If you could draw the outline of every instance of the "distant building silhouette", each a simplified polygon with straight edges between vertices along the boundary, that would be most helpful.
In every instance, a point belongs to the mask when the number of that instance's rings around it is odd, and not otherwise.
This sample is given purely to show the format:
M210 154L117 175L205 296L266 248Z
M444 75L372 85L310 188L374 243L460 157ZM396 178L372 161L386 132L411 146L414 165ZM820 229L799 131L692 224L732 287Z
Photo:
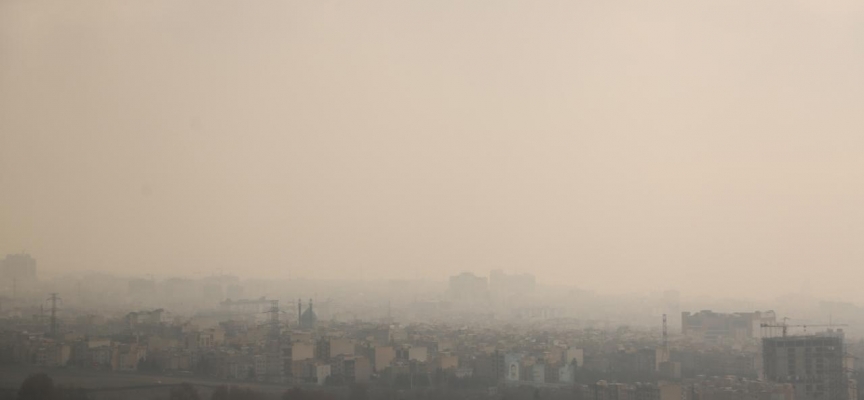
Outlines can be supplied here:
M313 310L313 306L312 299L309 300L308 308L304 311L302 313L299 318L300 328L306 330L311 330L316 328L317 322L317 316Z
M529 293L534 291L536 284L536 278L530 274L507 274L500 270L494 270L490 272L489 285L490 290L495 297L504 297Z
M776 316L775 311L735 313L718 313L706 310L693 314L686 312L681 313L682 334L695 339L706 341L714 341L723 339L740 340L761 337L761 324L772 324L776 322Z
M468 272L466 272L455 276L451 276L449 280L449 295L452 300L461 301L475 301L488 299L488 286L486 278L477 276Z
M36 260L26 253L22 253L20 254L10 254L6 256L4 260L0 261L0 270L5 279L10 280L14 279L20 282L35 281L37 278L37 271Z

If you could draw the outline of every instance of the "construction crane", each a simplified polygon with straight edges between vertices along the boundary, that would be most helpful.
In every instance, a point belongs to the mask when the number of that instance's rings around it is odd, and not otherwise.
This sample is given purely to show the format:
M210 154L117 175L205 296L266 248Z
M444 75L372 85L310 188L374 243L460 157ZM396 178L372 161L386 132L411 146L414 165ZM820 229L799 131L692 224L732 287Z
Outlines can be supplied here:
M808 327L832 327L839 326L844 327L849 325L845 324L802 324L792 325L785 323L788 318L784 318L782 323L777 324L775 323L764 323L760 324L760 327L765 328L782 328L782 337L787 337L787 331L789 327L798 327L803 328L805 332Z

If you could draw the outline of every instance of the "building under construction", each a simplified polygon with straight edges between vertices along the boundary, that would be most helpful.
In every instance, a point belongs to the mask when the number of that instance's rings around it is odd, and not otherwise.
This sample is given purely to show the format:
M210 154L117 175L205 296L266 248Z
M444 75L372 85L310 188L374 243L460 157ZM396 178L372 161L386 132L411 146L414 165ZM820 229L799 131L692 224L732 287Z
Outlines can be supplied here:
M825 334L763 338L762 342L763 364L763 375L766 380L794 385L795 400L850 400L850 386L844 364L845 354L842 331L835 332L830 331Z

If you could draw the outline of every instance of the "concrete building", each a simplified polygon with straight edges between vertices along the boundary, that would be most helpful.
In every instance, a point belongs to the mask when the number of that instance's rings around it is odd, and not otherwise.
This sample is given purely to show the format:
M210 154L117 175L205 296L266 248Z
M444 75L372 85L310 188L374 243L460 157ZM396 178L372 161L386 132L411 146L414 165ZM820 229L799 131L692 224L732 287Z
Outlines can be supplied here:
M438 360L438 368L445 370L456 370L459 366L459 359L458 355L450 353L439 353Z
M335 357L340 355L349 356L353 356L355 353L355 345L353 341L349 339L345 338L333 338L329 340L329 357Z
M319 385L324 385L327 379L331 374L331 365L324 363L316 363L314 371L314 376L315 382Z
M533 292L536 285L536 278L530 274L507 274L500 270L494 270L490 272L489 285L490 292L493 298L500 300Z
M634 388L625 384L617 383L610 383L602 380L590 386L593 393L594 400L635 400L635 392Z
M129 295L136 299L146 298L147 297L156 295L157 291L155 281L151 279L142 279L133 279L128 282L128 291Z
M111 364L113 370L126 372L137 371L138 363L147 357L147 348L136 344L121 344L114 346L112 353Z
M661 378L666 379L677 380L681 378L681 363L672 361L664 361L659 364L659 372Z
M36 260L28 254L23 253L21 254L8 254L0 263L0 271L3 277L9 280L15 279L19 282L35 281L37 278L37 273Z
M562 365L558 369L558 381L562 383L571 383L575 382L575 377L577 366L573 363L567 363Z
M132 329L142 326L158 326L164 323L168 322L167 313L162 308L154 310L148 310L128 313L126 317L128 326Z
M408 359L411 361L426 362L428 358L428 351L427 347L423 346L413 346L408 349Z
M634 400L681 400L683 397L682 388L680 384L668 383L663 382L658 385L652 384L636 383L633 393Z
M242 319L250 318L258 323L266 322L268 317L268 312L272 306L272 302L265 297L261 297L257 299L237 299L233 300L230 298L224 301L220 302L220 311L227 317Z
M266 379L268 371L267 368L268 364L266 355L262 354L258 354L254 356L254 369L255 375L260 382Z
M371 381L372 371L372 365L371 360L365 357L354 357L354 369L353 382L358 383L365 383Z
M546 381L546 363L537 363L532 366L532 376L531 378L533 383L540 384L544 384Z
M311 343L299 342L294 342L292 345L292 361L299 361L306 360L314 358L315 348Z
M374 353L374 368L376 372L381 372L388 368L396 358L396 352L392 346L380 346L375 348Z
M521 373L521 363L523 356L522 354L509 353L504 356L505 371L504 374L504 380L512 383L520 381Z
M560 360L565 364L576 363L577 367L582 367L584 364L584 353L583 349L575 348L567 348L563 353L563 360Z
M793 385L796 400L849 400L848 379L844 369L845 352L842 334L829 334L766 338L762 339L763 365L763 375L766 380L779 383L787 383Z
M10 254L0 261L0 290L9 294L8 297L14 301L22 296L22 294L32 291L37 282L37 277L36 260L32 258L29 254ZM0 296L1 301L4 296Z
M726 339L731 340L742 340L761 337L761 324L776 324L776 316L775 311L732 313L716 313L709 310L703 310L697 313L683 312L681 320L682 334L698 340L709 341L714 341Z
M466 272L459 275L451 276L449 280L449 295L452 300L459 301L473 301L484 300L488 298L488 284L486 278L477 276L471 273Z
M71 360L72 350L71 346L67 344L50 342L45 342L35 350L35 364L40 366L55 367L65 366Z

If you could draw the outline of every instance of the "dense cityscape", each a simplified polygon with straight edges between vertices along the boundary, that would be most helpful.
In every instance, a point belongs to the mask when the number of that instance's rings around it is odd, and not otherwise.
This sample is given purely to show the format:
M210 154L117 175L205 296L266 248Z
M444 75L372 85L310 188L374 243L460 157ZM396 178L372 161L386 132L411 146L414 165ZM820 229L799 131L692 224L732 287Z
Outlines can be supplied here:
M773 310L687 311L688 302L676 290L630 298L606 297L577 289L540 286L531 274L509 274L496 269L486 277L467 272L451 277L447 283L396 282L260 282L217 273L199 278L127 278L98 274L40 280L36 260L28 254L9 254L2 261L2 302L0 306L0 388L13 399L25 379L46 374L61 387L73 387L86 398L181 398L177 388L184 388L201 398L218 397L231 387L238 393L266 398L320 398L451 399L701 400L858 400L856 359L864 356L864 346L856 334L863 312L852 304L820 302L811 316L826 314L826 323L800 323ZM724 308L740 306L726 301L713 304Z
M864 206L864 0L249 0L0 0L0 400L864 400Z

